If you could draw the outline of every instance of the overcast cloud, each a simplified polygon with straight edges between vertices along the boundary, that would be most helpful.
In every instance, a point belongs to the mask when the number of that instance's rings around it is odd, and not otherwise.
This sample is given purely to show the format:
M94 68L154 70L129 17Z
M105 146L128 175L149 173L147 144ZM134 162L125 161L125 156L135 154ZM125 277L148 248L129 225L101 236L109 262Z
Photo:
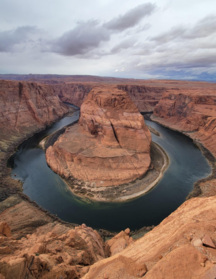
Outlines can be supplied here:
M109 29L118 31L122 31L129 28L133 27L139 23L143 18L150 15L154 12L156 7L154 4L150 3L146 3L146 4L139 5L136 7L130 10L124 14L114 18L108 22L104 24L104 28L105 27Z
M188 1L156 0L152 2L144 2L140 0L129 1L99 0L89 1L85 0L75 1L64 0L60 2L56 0L38 0L37 4L26 0L20 0L18 5L17 0L2 0L0 14L0 73L15 73L26 74L30 73L77 74L84 74L140 78L157 78L216 79L216 15L212 13L215 9L215 0L194 0Z

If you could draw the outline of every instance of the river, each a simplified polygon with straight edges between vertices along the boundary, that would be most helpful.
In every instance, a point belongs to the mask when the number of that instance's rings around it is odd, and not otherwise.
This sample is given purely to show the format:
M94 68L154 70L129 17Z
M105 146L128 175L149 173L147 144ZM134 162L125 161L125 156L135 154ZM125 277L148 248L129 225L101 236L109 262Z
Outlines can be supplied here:
M23 181L23 192L32 200L53 214L66 221L79 224L83 223L96 229L102 228L112 231L118 231L128 227L132 230L139 229L144 226L157 225L166 217L184 202L185 198L192 189L195 181L207 176L211 173L211 168L207 161L198 148L194 145L192 140L178 132L173 131L153 122L145 120L145 123L157 130L161 135L161 137L152 134L152 140L160 145L166 152L170 159L170 164L163 177L155 187L146 194L133 200L121 203L92 202L83 200L73 195L68 187L61 178L50 169L47 165L44 152L38 145L43 138L48 135L70 123L77 121L79 117L79 110L72 117L65 117L50 127L28 139L20 145L17 152L9 159L9 163L12 168L12 177Z

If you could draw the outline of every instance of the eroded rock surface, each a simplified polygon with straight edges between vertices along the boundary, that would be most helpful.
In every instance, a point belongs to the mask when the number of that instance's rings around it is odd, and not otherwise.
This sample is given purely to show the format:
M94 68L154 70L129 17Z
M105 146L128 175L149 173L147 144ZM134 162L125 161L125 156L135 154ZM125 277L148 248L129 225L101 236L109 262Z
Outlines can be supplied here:
M173 92L168 93L164 94L162 99L159 102L154 111L152 119L162 124L179 131L183 132L193 139L200 143L212 153L215 158L216 156L216 147L215 143L216 137L216 88L212 89L207 87L208 88L190 89L184 91L180 90L173 90Z
M53 87L56 93L63 102L67 102L75 105L79 107L80 107L83 102L85 98L92 89L93 87L93 85L89 84L84 84L86 83L81 84L71 83L65 83L61 84L58 84L54 86Z
M209 198L195 198L187 201L151 231L138 240L131 244L125 249L111 257L100 261L94 264L89 271L84 277L84 279L102 279L106 277L110 279L123 278L130 278L130 279L143 277L149 279L177 279L188 278L192 279L205 278L215 278L206 276L213 273L216 262L216 250L214 246L216 242L216 197ZM199 245L196 244L199 239Z
M118 88L122 90L126 91L132 100L136 105L140 112L152 112L157 104L162 97L164 92L166 91L166 87L157 87L151 86L153 87L142 85L118 85Z
M64 226L54 222L38 228L33 234L29 234L19 240L11 237L0 234L0 274L1 278L10 279L14 278L18 279L31 278L41 278L45 279L63 278L74 279L82 277L88 270L90 265L105 257L103 246L104 244L99 234L91 228L88 227L84 224L73 229ZM6 223L4 226L10 227Z
M19 143L26 138L36 132L44 128L57 120L72 109L63 104L50 85L38 84L34 82L29 83L25 82L11 81L0 80L0 142L0 186L1 184L0 193L0 200L6 199L8 195L16 193L19 190L17 184L9 178L9 171L6 167L6 161L10 154Z
M104 186L119 185L133 180L144 175L147 170L151 162L150 153L151 136L150 132L145 124L143 117L139 112L137 108L126 93L113 87L100 86L102 87L95 87L88 95L81 107L80 123L66 129L65 133L60 137L54 145L49 147L46 152L46 156L47 162L54 171L67 178L71 177L91 183L95 186Z

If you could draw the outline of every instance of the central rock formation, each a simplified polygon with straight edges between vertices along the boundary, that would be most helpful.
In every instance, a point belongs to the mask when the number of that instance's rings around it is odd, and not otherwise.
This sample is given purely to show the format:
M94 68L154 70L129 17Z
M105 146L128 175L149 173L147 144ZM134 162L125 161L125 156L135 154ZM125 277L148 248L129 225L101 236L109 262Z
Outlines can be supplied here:
M92 186L105 186L118 185L129 182L143 176L148 169L151 162L150 154L151 134L144 122L143 116L139 112L137 108L126 93L114 87L109 87L96 87L89 93L81 107L81 114L79 124L74 125L66 129L65 133L56 141L54 145L49 147L46 152L46 156L47 162L54 171L67 178L73 177L77 179L92 183Z

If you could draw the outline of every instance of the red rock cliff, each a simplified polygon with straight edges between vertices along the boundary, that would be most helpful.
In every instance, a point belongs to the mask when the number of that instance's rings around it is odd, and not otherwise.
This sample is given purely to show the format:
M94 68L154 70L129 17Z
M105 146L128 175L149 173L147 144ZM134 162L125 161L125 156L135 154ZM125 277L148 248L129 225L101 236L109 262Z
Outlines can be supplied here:
M67 102L75 105L79 107L80 107L83 102L85 98L92 89L93 87L93 85L83 84L65 83L61 84L58 84L53 86L54 89L56 93L63 102Z
M77 179L93 183L98 186L104 186L119 185L134 180L142 175L147 171L150 164L150 152L151 134L145 124L142 116L127 94L113 87L100 86L93 89L85 100L81 107L81 114L79 124L69 127L53 146L49 147L46 152L47 161L51 168L56 172L67 177L73 176Z
M27 137L57 120L69 111L68 107L62 103L58 96L54 92L53 88L48 85L33 83L0 80L0 96L1 100L0 105L0 158L0 166L1 188L1 199L5 196L3 188L7 191L11 188L4 182L2 177L8 173L8 169L6 167L6 160L9 155L20 142Z
M152 119L160 123L169 127L183 132L196 141L202 143L216 158L216 148L215 144L216 138L216 91L213 89L205 89L193 90L189 89L184 91L178 90L173 90L172 92L164 94L163 98L159 102L155 109L153 114Z
M141 85L118 85L118 88L127 92L130 97L136 105L140 112L149 112L153 111L155 107L161 98L166 89L165 87L153 87Z

